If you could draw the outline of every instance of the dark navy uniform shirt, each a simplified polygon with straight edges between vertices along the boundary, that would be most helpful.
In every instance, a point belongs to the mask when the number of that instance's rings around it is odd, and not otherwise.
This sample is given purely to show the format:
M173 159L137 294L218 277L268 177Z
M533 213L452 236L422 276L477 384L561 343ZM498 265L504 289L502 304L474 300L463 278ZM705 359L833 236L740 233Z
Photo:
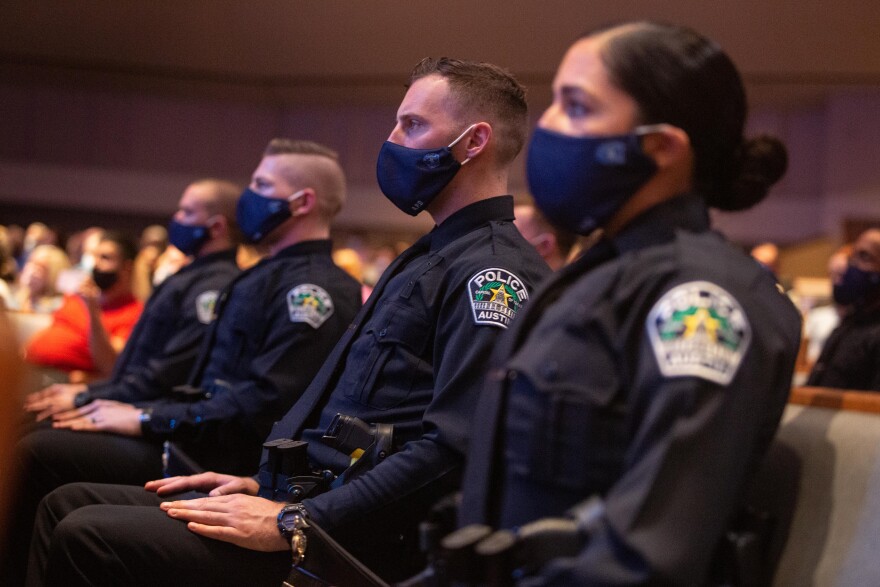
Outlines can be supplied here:
M235 251L232 249L199 257L163 282L154 290L115 365L111 378L107 381L89 385L87 393L90 399L102 398L132 403L157 398L164 389L183 383L194 364L203 338L213 317L214 304L219 294L240 272L235 259Z
M272 423L298 399L361 306L360 284L332 262L330 241L324 240L302 242L288 247L244 272L222 293L217 305L217 317L204 343L200 357L188 380L203 393L194 401L184 401L175 397L158 400L148 405L152 410L151 421L143 427L147 438L171 439L204 468L240 474L252 474L258 464L262 441L269 432Z
M313 519L328 529L350 522L394 502L405 502L407 497L454 471L459 471L468 441L468 431L488 358L496 341L527 300L535 284L550 273L549 268L513 225L513 200L510 196L485 199L459 210L398 258L386 271L349 333L336 348L304 397L275 427L271 438L301 438L309 441L309 457L314 466L340 472L348 466L350 457L321 443L320 438L336 412L360 418L369 423L392 423L396 442L401 450L387 458L368 473L343 486L303 502Z
M840 324L830 335L809 377L808 385L861 390L880 391L880 306L875 306L858 310L844 318Z
M707 211L701 199L687 196L655 206L610 241L604 240L545 285L498 347L498 369L493 369L476 415L477 424L464 481L461 521L511 529L542 517L561 517L573 506L595 495L604 499L604 510L579 556L552 561L532 584L565 585L701 584L711 556L742 493L745 481L772 439L787 398L800 336L800 316L766 271L710 230Z

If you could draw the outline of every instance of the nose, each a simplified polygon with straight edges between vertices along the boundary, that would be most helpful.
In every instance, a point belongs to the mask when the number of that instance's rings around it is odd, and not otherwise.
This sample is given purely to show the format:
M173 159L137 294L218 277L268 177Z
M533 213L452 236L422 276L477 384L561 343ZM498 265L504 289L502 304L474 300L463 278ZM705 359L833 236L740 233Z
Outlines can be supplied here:
M402 144L403 140L402 139L402 130L400 124L396 124L386 140L393 143L398 144Z
M553 130L560 130L562 124L561 119L562 112L560 107L554 102L546 109L539 119L537 126L544 129Z

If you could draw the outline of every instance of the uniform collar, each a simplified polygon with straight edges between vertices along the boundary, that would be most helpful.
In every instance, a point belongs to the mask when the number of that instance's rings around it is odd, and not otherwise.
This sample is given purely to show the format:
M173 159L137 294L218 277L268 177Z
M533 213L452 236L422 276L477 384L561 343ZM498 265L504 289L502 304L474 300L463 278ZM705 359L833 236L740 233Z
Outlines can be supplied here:
M271 259L286 257L302 256L316 254L323 254L330 255L332 250L332 242L328 239L311 240L302 241L286 247L271 257Z
M236 249L234 248L224 250L215 252L195 258L191 263L187 265L184 269L188 269L198 267L220 260L228 260L235 261L236 257Z
M512 222L514 218L514 206L513 197L509 195L504 195L482 200L466 206L457 211L446 219L443 223L433 229L431 233L431 251L436 251L464 235L492 221L507 221Z
M654 245L673 241L677 231L682 229L691 232L703 232L709 230L710 224L708 210L702 198L694 194L685 194L661 203L649 209L636 218L611 240L613 245L620 254Z

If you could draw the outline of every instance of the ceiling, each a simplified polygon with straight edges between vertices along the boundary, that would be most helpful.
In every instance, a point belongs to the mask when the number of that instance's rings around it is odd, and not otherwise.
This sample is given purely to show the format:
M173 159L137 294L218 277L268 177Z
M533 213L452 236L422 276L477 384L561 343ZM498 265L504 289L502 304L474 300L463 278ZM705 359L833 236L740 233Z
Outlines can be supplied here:
M580 33L602 23L637 18L650 18L688 24L720 42L739 65L755 100L809 100L841 86L880 86L880 3L875 0L641 0L619 0L612 2L549 0L521 1L499 0L256 0L249 2L226 0L107 0L4 0L0 25L0 72L8 78L49 82L74 77L84 83L147 84L152 90L224 92L250 99L294 101L356 100L382 102L399 99L401 84L412 65L424 55L446 55L494 62L513 70L527 86L547 86L566 46Z

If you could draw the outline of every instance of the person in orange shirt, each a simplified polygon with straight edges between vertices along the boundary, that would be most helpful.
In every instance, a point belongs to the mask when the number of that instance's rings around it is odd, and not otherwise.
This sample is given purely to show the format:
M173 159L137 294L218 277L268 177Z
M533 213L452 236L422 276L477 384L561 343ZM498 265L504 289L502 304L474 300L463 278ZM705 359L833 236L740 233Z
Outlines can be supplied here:
M107 377L111 372L115 361L143 309L143 303L136 299L132 292L132 271L136 250L131 240L121 233L109 231L103 235L97 250L97 258L91 277L82 282L77 295L66 296L60 308L55 312L50 326L34 335L25 348L25 359L34 365L54 368L71 373L72 379L80 379L76 372L85 372L84 378Z

